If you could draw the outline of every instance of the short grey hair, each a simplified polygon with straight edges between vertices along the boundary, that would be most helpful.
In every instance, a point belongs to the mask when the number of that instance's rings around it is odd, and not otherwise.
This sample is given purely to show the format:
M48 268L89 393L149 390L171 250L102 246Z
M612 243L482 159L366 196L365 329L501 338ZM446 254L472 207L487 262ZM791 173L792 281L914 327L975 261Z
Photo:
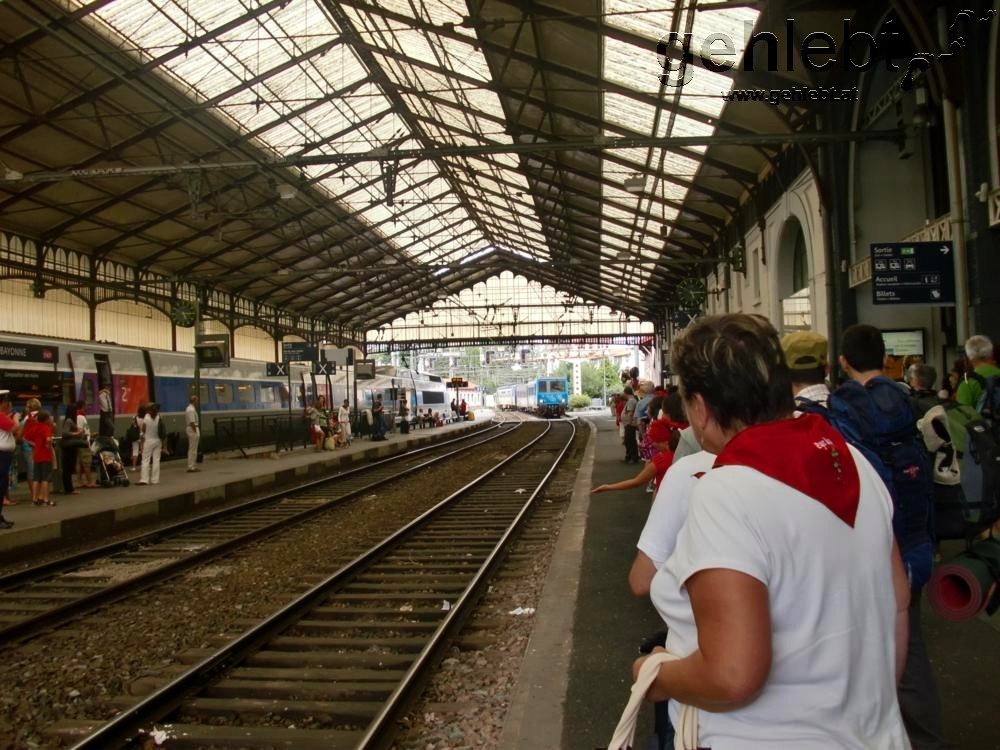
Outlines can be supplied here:
M908 373L909 378L916 381L917 387L921 390L931 390L937 379L937 373L935 368L927 364L919 363L910 366Z
M993 343L989 338L984 335L974 335L968 339L965 345L965 351L966 355L970 360L983 361L988 361L993 359L994 348Z

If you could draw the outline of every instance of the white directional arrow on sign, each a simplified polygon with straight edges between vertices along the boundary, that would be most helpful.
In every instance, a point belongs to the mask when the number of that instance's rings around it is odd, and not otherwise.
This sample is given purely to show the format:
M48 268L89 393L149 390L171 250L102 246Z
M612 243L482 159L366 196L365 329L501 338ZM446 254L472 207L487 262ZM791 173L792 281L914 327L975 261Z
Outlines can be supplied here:
M949 254L951 250L949 246L941 245L940 250L941 254L945 255Z

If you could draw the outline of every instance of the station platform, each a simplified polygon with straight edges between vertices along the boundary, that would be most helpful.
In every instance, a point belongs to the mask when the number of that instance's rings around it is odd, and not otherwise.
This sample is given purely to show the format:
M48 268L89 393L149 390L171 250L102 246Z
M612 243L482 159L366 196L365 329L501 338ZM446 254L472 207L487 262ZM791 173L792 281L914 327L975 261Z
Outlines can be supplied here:
M664 626L647 598L637 599L629 593L627 577L653 496L641 488L590 496L591 487L635 476L639 467L621 462L625 454L611 416L583 416L590 426L591 438L535 615L536 619L499 746L500 750L588 750L605 747L627 702L631 680L631 666L641 642ZM956 750L1000 750L1000 722L996 722L996 676L1000 667L1000 614L959 623L946 621L934 614L924 598L922 620L923 632L940 690L947 738ZM634 746L638 750L649 747L653 726L651 705L643 705ZM944 560L961 551L960 544L948 544L941 547Z
M355 437L350 446L329 451L298 447L290 451L263 450L247 458L206 456L198 472L188 472L184 457L161 461L159 485L137 485L139 470L128 470L130 486L79 489L79 495L51 494L57 506L33 506L26 482L20 482L10 497L18 504L4 507L4 516L15 524L11 529L0 531L0 564L11 564L43 552L48 553L80 543L91 543L156 522L165 521L195 512L206 512L216 505L331 473L354 463L386 457L406 449L482 428L490 422L493 414L480 409L474 422L455 422L432 428L414 429L403 435L398 429L388 433L387 440L375 442L364 436Z

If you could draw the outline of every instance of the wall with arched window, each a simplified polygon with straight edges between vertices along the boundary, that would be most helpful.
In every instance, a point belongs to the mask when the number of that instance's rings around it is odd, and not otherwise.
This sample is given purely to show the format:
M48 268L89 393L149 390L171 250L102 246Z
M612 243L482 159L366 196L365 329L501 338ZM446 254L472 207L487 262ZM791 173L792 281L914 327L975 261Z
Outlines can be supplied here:
M776 323L780 323L781 331L812 330L813 324L809 250L802 225L795 216L790 216L784 223L780 231L777 253L776 277L780 318Z

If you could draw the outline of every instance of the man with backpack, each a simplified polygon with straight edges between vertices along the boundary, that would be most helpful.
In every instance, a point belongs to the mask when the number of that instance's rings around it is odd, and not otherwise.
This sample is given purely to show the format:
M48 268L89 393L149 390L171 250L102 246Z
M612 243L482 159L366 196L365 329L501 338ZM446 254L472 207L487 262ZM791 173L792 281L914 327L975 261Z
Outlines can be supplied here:
M922 591L930 576L933 554L931 519L933 488L927 454L915 428L916 418L906 392L883 374L885 347L881 332L871 325L853 325L843 333L839 363L850 379L829 396L830 421L848 441L862 452L882 477L893 499L893 531L900 548L911 586L911 597L906 665L898 687L898 696L902 715L914 750L937 750L950 747L943 737L940 697L921 631L920 603Z
M918 419L923 417L932 407L946 403L946 399L940 397L934 387L937 376L937 371L933 366L921 363L911 365L905 374L907 383L912 390L911 399L911 404Z
M807 413L816 413L828 419L828 400L830 392L826 383L828 347L826 338L820 334L812 331L798 331L782 336L781 344L789 370L796 410Z
M986 415L983 408L992 405L982 403L984 392L989 402L993 387L1000 378L1000 368L995 363L993 342L985 335L973 335L965 344L965 352L973 370L958 384L955 399L958 403L976 408L987 417L993 420L992 408Z

